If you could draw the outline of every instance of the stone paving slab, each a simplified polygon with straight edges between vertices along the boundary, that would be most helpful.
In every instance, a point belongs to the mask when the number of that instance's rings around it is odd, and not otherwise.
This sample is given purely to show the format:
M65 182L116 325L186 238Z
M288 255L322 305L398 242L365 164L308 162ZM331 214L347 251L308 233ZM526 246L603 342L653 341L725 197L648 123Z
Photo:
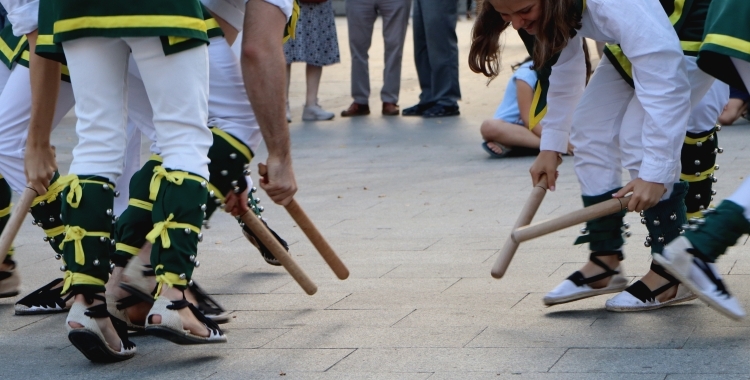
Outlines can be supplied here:
M371 116L312 123L299 122L305 92L302 65L293 65L291 93L293 158L300 192L295 196L352 272L347 281L337 279L283 208L275 206L260 192L269 224L290 243L290 252L318 286L318 293L308 297L282 268L267 265L243 237L235 219L217 212L199 248L200 269L195 272L196 281L230 311L231 322L225 325L230 343L205 347L183 347L147 336L135 336L139 354L131 361L105 366L91 364L71 346L64 333L65 314L31 317L14 317L13 304L18 298L0 299L0 354L1 379L33 378L296 379L533 379L633 379L638 380L747 379L750 347L750 320L732 322L698 301L647 313L610 313L603 309L607 295L549 308L542 304L542 296L587 260L586 247L572 245L580 225L522 244L503 280L491 279L489 272L529 193L528 169L534 158L490 159L480 147L479 124L494 113L511 72L506 66L524 59L525 53L516 36L508 35L501 75L487 87L485 78L469 72L466 64L471 24L461 19L458 26L463 98L460 117L431 120L416 118ZM24 294L60 276L59 265L39 230L26 221L15 243ZM750 125L742 123L719 132L725 154L720 154L716 202L729 195L750 172ZM337 19L342 64L325 68L319 96L322 107L337 113L348 106L350 61L345 19ZM549 219L581 208L579 189L570 156L561 165L557 192L547 194L535 220ZM745 237L717 263L727 285L743 305L750 306L750 251ZM632 231L623 265L632 281L647 272L651 256L642 243L646 233L636 214L627 215ZM401 107L416 104L419 94L410 33L404 53ZM53 134L62 171L67 170L75 141L73 116L69 116ZM382 41L375 37L371 51L372 106L377 110L382 76ZM256 152L259 163L267 157L263 147ZM148 156L148 143L143 142L143 158Z

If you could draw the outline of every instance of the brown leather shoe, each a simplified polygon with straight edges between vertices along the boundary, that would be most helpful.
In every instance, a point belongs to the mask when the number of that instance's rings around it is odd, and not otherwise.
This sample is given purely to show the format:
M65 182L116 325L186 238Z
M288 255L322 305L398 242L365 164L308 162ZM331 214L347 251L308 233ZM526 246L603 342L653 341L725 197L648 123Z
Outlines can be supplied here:
M352 103L349 108L341 112L341 116L343 117L360 116L369 115L370 113L369 105L365 104Z
M400 113L400 109L398 105L394 103L384 102L382 108L382 115L387 116L398 116Z

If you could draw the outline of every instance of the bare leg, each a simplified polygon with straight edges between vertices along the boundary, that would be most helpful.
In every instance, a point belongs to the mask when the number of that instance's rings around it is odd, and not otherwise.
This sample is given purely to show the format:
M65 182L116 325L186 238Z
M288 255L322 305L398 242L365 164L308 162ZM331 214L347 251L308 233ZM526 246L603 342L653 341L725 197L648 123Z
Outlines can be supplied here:
M518 146L532 148L539 148L541 138L524 126L518 125L495 119L488 119L483 122L480 129L481 134L484 140L488 142L487 146L496 153L503 154L502 148L493 143L498 143L509 148Z
M320 81L322 76L322 67L308 64L306 67L306 105L311 106L317 104L317 99Z

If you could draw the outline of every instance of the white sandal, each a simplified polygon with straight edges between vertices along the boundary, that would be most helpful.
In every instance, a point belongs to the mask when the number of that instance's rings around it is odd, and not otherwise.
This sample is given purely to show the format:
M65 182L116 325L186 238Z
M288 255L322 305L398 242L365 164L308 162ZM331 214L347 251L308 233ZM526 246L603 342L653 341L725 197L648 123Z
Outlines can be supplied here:
M657 289L652 291L646 284L639 280L619 294L612 298L606 301L605 306L608 311L622 312L635 311L644 311L653 310L676 304L690 301L696 299L697 295L684 286L674 277L665 271L663 267L652 261L650 269L660 276L668 280L667 284ZM669 289L677 286L676 296L668 300L662 301L657 300L657 297Z
M621 261L623 256L621 251L600 251L598 252L591 252L589 260L598 266L605 270L603 273L587 278L586 279L580 271L575 272L544 297L543 301L545 305L550 306L574 301L599 295L620 292L626 288L629 281L625 276L621 266L611 269L597 257L604 256L618 255L618 259ZM612 276L607 286L602 288L592 288L588 284L605 279L606 278Z
M146 324L145 331L152 335L169 340L175 343L183 345L217 343L227 343L227 337L216 323L205 317L196 307L186 300L172 301L165 297L160 296L155 302L146 319ZM192 334L189 330L184 329L181 318L177 310L183 309L188 307L193 314L209 331L209 336L205 337ZM155 324L151 323L153 315L161 315L161 323Z
M107 311L106 303L87 308L83 303L74 303L66 319L66 326L70 342L91 361L101 363L110 363L122 361L132 358L136 352L136 345L127 339L127 329L123 323L110 315ZM110 318L121 341L120 350L115 352L108 344L94 318ZM83 328L71 328L70 322L79 323ZM91 299L105 300L101 295L90 295Z

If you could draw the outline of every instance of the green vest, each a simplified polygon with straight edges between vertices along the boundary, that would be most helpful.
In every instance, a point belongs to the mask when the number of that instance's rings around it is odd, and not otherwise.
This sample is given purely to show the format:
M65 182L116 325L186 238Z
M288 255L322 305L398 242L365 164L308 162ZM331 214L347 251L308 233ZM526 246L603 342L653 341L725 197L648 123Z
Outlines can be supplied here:
M730 58L735 58L750 62L750 25L747 21L750 17L750 0L717 0L712 3L709 9L705 24L705 30L697 61L699 67L705 72L737 89L746 89L743 82Z

